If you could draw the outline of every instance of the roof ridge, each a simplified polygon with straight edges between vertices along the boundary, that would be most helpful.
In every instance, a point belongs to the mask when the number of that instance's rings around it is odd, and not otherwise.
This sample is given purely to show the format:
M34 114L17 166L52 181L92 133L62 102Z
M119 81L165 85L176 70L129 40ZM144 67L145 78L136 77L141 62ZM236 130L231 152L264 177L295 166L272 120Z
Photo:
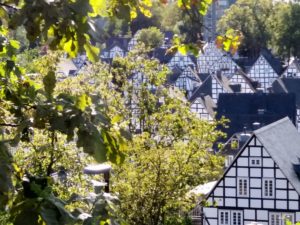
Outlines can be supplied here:
M253 132L256 135L266 131L267 130L268 130L277 126L280 124L284 123L291 120L289 118L288 116L285 117L275 122L263 127L258 129Z

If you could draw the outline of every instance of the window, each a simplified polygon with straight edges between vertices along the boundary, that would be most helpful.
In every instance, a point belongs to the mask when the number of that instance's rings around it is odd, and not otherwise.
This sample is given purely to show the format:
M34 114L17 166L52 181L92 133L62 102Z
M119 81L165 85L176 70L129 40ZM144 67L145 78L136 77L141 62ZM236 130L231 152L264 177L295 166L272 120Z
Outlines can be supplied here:
M294 214L292 213L285 213L275 212L277 213L273 212L275 213L270 213L269 219L270 223L268 224L273 225L286 225L289 220L291 222L294 223Z
M222 225L228 225L230 224L230 220L229 213L231 211L227 211L221 210L219 213L219 224Z
M242 211L236 211L224 210L220 210L219 213L219 225L242 225L243 223L243 216Z
M251 157L250 160L250 165L254 167L262 166L261 165L261 159L257 157Z
M232 211L231 213L232 221L232 225L241 225L243 224L242 213L243 212L237 211Z
M248 194L248 179L246 178L239 178L237 179L238 181L238 185L237 183L238 189L238 196L246 196L247 198Z
M263 196L266 197L274 197L274 180L272 179L263 179Z

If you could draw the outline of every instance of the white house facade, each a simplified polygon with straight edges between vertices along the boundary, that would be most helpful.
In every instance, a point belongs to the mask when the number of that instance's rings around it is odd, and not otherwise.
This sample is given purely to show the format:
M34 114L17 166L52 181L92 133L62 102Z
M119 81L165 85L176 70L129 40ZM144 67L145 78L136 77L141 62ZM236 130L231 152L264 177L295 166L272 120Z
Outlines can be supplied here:
M240 92L243 93L254 93L254 89L251 84L250 81L250 79L244 75L238 72L236 72L230 79L230 84L235 85L240 85Z
M197 67L191 58L188 54L186 55L182 55L181 53L177 52L175 54L170 60L167 65L171 70L176 66L177 66L181 69L184 70L186 67L191 66L195 68Z
M259 57L248 73L249 78L250 78L255 81L259 82L261 88L266 92L269 87L271 87L272 84L275 79L278 78L278 74L275 71L270 64L263 55L260 55Z
M292 59L291 62L285 70L282 75L284 77L295 77L300 78L300 61L297 59Z
M184 70L179 76L175 82L175 86L182 90L184 90L191 94L194 89L201 85L201 81L200 79L194 70L189 66L184 69Z
M207 225L245 225L254 222L265 225L285 225L287 220L293 223L300 220L300 186L299 171L295 166L300 168L300 135L287 117L274 123L262 128L256 130L235 158L223 176L207 196L208 206L203 207L204 219L203 223Z
M219 69L219 65L215 63L225 54L219 49L218 49L214 43L207 43L204 48L204 53L200 52L198 57L197 60L197 64L199 69L199 73L210 73L218 70Z

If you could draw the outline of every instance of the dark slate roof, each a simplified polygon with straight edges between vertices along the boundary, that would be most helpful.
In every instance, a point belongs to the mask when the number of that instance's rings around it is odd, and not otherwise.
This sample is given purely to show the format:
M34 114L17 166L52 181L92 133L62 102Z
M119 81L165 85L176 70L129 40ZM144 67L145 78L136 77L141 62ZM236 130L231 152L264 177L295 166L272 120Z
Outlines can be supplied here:
M106 46L105 50L108 51L113 48L113 47L118 46L124 51L127 51L128 43L130 40L129 38L119 37L113 37L109 38L106 42Z
M272 85L272 90L270 90L274 93L294 93L296 97L296 104L299 109L300 105L300 78L286 78L282 77L275 80Z
M152 56L155 58L159 60L159 62L165 64L169 62L173 56L173 54L167 54L167 49L165 48L157 48L153 51Z
M283 70L282 65L279 59L273 56L273 55L270 50L266 49L262 49L264 50L261 50L261 55L264 56L264 57L269 63L276 73L279 75L281 74Z
M180 75L182 74L183 70L182 70L176 65L175 65L170 74L170 75L167 76L167 83L170 84L174 84Z
M189 99L190 102L194 102L196 99L197 98L201 96L205 96L207 95L211 96L212 94L212 80L211 76L208 76L198 88L194 91Z
M293 168L293 164L300 164L299 160L300 156L300 135L293 124L287 117L260 129L254 131L254 134L262 144L267 152L268 152L278 166L282 172L287 178L299 195L300 193L300 181L294 169Z
M237 65L241 68L242 68L243 72L247 72L246 73L250 70L252 66L255 62L258 59L256 58L241 57L237 59L233 59Z
M229 119L230 121L227 128L221 127L220 128L223 132L227 133L228 138L234 134L234 133L241 132L245 130L250 131L256 129L255 122L259 123L263 126L271 123L287 116L295 123L296 119L296 114L295 95L293 94L279 93L281 94L268 93L270 94L262 93L256 93L252 94L244 93L225 93L219 95L217 107L217 112L216 119L219 119L223 116Z

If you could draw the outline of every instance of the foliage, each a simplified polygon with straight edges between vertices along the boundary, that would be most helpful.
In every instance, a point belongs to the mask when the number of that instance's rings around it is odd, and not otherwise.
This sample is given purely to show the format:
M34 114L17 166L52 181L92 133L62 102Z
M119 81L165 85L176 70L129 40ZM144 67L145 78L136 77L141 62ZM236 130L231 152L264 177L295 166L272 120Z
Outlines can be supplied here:
M137 36L137 42L141 42L142 43L147 47L151 49L154 49L158 47L162 46L162 45L164 41L164 36L162 32L157 28L153 27L149 27L151 28L148 28L140 30Z
M131 137L133 142L129 142L126 151L127 156L123 164L115 168L115 173L113 185L113 191L119 194L120 202L119 214L130 224L148 225L167 224L184 224L188 213L193 205L193 200L186 196L188 191L198 185L218 177L222 169L222 157L209 152L212 144L220 134L215 130L217 122L210 123L199 119L190 111L188 103L183 100L185 96L178 90L170 89L164 86L168 71L156 61L150 61L140 52L136 56L134 52L128 58L118 59L112 64L112 72L118 81L118 86L127 93L124 97L127 102L131 103L128 107L133 106L131 110L136 113L128 116L136 119L131 124L132 130L139 131ZM121 79L120 70L130 78L129 82Z
M300 57L300 31L299 33L300 25L300 8L299 4L288 4L278 3L273 11L277 12L272 16L272 18L269 22L270 31L272 34L269 43L270 47L278 54L286 58L295 57Z
M220 20L218 24L218 32L224 32L231 29L241 31L243 39L240 49L240 53L249 55L257 55L262 48L270 47L276 53L284 57L289 58L292 56L299 56L299 33L298 31L300 26L299 21L300 21L299 4L295 3L278 2L274 3L270 0L239 0L229 8Z
M261 48L266 47L271 34L269 32L266 21L268 21L273 12L273 1L269 0L239 0L234 4L226 11L224 16L219 20L217 27L218 32L223 33L230 29L239 30L242 34L244 38L241 47L241 53L245 52L245 53L249 54L249 52L255 55L259 52Z
M116 98L122 94L112 95L114 91L108 91L108 86L104 86L106 92L100 93L97 88L91 88L92 84L99 84L95 78L86 79L80 76L76 82L67 79L59 84L55 74L57 64L62 56L61 54L53 54L49 50L47 56L39 58L37 63L33 62L32 68L26 59L36 61L33 52L24 52L25 57L16 59L22 45L18 41L11 39L11 35L17 37L17 34L12 32L22 28L26 31L20 35L25 35L31 46L37 45L45 45L51 50L62 50L71 57L75 57L79 53L85 51L90 61L94 62L98 60L99 49L91 44L91 33L95 28L94 24L98 18L118 18L129 22L136 17L139 11L146 16L151 16L152 1L148 0L131 1L127 0L122 1L114 0L84 0L72 1L58 0L54 1L46 0L8 0L4 3L0 3L1 22L0 27L0 124L1 128L0 147L0 210L5 212L1 219L14 224L73 224L77 223L96 224L115 223L113 215L115 211L113 203L115 199L102 193L91 197L76 195L71 195L72 188L61 188L60 184L52 184L51 173L63 171L62 165L69 171L70 176L74 177L74 181L69 181L65 184L73 187L80 178L78 174L85 162L72 165L64 165L69 160L74 160L79 155L88 160L86 154L93 157L97 162L109 161L116 164L123 163L125 150L130 144L125 141L125 137L131 138L126 131L126 120L133 115L124 113L124 119L120 114L125 109L116 107L119 103ZM158 115L154 113L157 101L152 93L141 91L137 97L146 100L138 119L147 125L148 133L159 125L153 126L150 121ZM203 15L210 2L209 0L194 1L182 0L178 5L188 11L195 7ZM123 88L122 83L128 74L122 71L122 67L117 67L112 71L120 77L113 82L117 90ZM153 79L157 77L162 80L163 73L155 62L149 62L147 68ZM77 200L80 205L86 201L89 212L88 218L82 218L82 212L74 210L71 214L72 209L77 208ZM95 67L99 71L104 70L104 75L109 73L107 67ZM184 130L179 120L177 124L177 132ZM176 109L170 108L166 116L173 117L171 111ZM27 157L31 162L21 157ZM83 189L85 182L81 183ZM133 63L140 62L136 59ZM25 74L31 72L36 74ZM155 85L159 86L156 80Z
M20 98L33 95L33 98L23 102L19 102L15 99L2 100L3 111L1 111L5 116L1 118L2 131L1 148L1 205L9 214L8 220L14 224L71 224L83 222L82 213L78 208L90 213L84 224L92 224L113 219L110 196L105 196L101 194L97 197L90 198L86 195L90 190L88 181L82 174L83 167L89 162L95 162L87 153L99 161L109 161L120 164L123 159L122 144L121 127L117 126L118 121L112 121L107 113L109 108L97 91L98 86L92 85L92 77L87 76L79 76L75 78L68 78L61 82L56 83L55 72L56 65L59 61L61 54L50 54L34 61L34 75L26 81L30 89L32 84L34 89L23 93L19 91L16 95ZM14 106L18 106L20 111L15 110ZM15 104L9 104L10 100ZM97 210L102 214L96 214Z

